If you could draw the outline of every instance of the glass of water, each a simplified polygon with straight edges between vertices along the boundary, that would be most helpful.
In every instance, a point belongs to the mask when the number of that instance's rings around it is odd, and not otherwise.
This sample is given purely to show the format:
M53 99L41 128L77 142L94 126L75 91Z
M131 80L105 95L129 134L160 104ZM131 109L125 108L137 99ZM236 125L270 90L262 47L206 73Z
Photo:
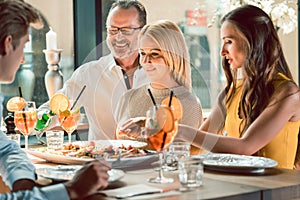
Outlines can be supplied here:
M63 146L64 138L64 131L57 130L54 130L50 131L46 131L47 148L48 151L54 151L61 148Z
M169 147L167 152L165 154L165 166L163 166L164 170L168 171L177 170L178 162L181 159L190 157L190 143L186 142L173 142Z
M186 188L192 188L199 187L202 185L202 181L204 172L203 166L203 162L201 159L197 158L182 158L184 159L180 159L178 163L179 176L179 180L182 186Z

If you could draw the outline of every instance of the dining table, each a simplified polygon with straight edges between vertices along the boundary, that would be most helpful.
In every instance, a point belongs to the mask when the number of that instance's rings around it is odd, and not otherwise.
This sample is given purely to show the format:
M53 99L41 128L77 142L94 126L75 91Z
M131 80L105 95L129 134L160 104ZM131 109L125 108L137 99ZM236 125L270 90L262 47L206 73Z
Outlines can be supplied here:
M259 175L227 173L222 173L206 170L205 171L203 179L203 185L199 187L188 190L180 190L181 186L178 179L178 171L169 172L165 172L165 176L174 178L176 182L168 184L151 184L147 182L147 179L154 176L155 172L151 169L145 170L139 170L126 172L124 178L117 182L109 186L109 188L122 187L141 183L157 187L169 191L181 191L173 196L166 196L160 195L147 197L142 199L162 199L166 200L197 199L208 199L241 200L283 200L294 199L292 200L300 199L300 170L291 170L274 168L272 169L267 169L264 173ZM113 199L115 198L105 197L100 193L87 198L92 200L101 199Z
M217 171L205 168L203 178L203 182L202 186L188 189L183 187L180 183L178 177L178 170L172 171L165 171L164 174L166 177L170 177L175 180L173 183L161 184L150 183L146 180L151 177L156 176L158 172L153 169L153 165L148 168L139 169L138 166L136 169L126 170L124 176L118 180L110 183L106 190L125 187L140 184L158 188L165 192L153 194L145 194L128 199L159 199L164 200L199 199L210 199L251 200L255 199L260 200L271 200L282 199L286 200L291 199L300 199L300 170L294 170L275 168L267 168L257 173L235 173L234 171L228 172ZM51 166L56 166L60 164L50 162L32 155L28 153L28 156L37 168ZM58 183L58 182L38 175L37 184L43 186ZM100 191L99 192L87 198L89 200L95 200L99 199L110 200L117 198L107 196ZM3 183L2 179L0 179L0 193L8 192L9 188Z

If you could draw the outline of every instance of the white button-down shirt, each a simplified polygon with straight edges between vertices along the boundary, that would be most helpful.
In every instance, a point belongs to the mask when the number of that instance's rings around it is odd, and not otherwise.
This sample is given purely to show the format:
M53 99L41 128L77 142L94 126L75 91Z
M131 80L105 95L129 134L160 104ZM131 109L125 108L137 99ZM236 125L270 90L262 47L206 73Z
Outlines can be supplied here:
M98 60L89 62L81 66L76 70L74 72L70 79L64 84L64 87L57 93L64 93L71 99L76 99L76 98L85 84L86 88L82 95L78 101L77 105L84 107L89 124L89 134L88 139L91 140L113 139L117 124L115 118L115 110L120 98L127 90L122 71L120 66L117 65L112 55L110 53L109 55L102 57ZM140 66L134 73L132 89L150 82L143 69ZM39 110L49 109L49 104L48 102L40 106Z

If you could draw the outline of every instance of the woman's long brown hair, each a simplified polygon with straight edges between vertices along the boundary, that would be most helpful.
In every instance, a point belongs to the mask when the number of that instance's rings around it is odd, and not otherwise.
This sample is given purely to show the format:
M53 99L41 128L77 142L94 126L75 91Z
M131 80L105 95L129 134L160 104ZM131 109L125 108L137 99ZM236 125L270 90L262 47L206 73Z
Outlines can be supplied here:
M281 72L287 77L293 80L291 73L286 62L280 42L275 28L269 16L262 10L254 6L247 5L238 8L228 13L222 18L221 23L226 21L231 23L241 35L244 39L246 59L242 67L244 80L243 83L243 91L239 105L239 115L242 120L240 127L240 136L244 133L251 124L260 114L266 107L274 91L273 81L278 73ZM236 78L236 74L231 69L225 57L222 57L222 65L227 81L224 91L226 95L226 105L228 106L232 100L232 96L235 92Z

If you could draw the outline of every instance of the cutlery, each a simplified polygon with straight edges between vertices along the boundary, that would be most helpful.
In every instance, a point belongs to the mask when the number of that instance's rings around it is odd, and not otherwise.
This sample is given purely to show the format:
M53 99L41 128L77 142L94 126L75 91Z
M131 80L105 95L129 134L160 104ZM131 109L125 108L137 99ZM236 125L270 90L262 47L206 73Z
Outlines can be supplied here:
M130 197L134 197L146 195L156 194L171 193L175 195L178 195L182 193L183 192L187 192L193 190L194 190L194 188L190 188L180 187L181 188L173 189L164 189L158 190L148 191L137 193L132 193L122 194L114 196L115 198L120 199L125 199Z
M120 165L121 161L122 153L122 149L119 149L118 152L118 158L114 161L112 163L112 168L114 168Z
M165 190L161 189L163 190L149 191L148 191L137 193L131 193L116 195L115 198L120 199L125 199L131 197L146 195L152 194L163 193L169 192L172 191L177 191L175 190Z

